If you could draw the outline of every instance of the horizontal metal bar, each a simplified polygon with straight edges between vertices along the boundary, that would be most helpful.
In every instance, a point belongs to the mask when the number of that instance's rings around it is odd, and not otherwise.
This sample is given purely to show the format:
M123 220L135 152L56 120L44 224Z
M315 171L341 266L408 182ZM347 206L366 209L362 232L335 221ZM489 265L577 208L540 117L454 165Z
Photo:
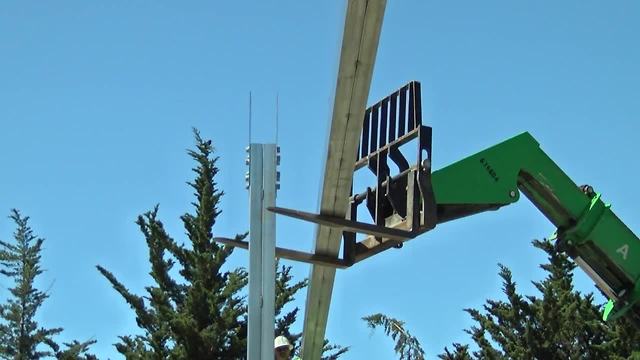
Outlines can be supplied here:
M355 232L402 241L415 237L415 234L408 231L401 230L360 222L348 220L339 217L316 214L295 210L277 207L269 207L268 210L279 214L303 220L330 227L343 229L343 230Z
M282 258L297 261L319 265L329 266L342 269L349 267L346 261L342 259L324 255L309 253L285 248L275 247L276 251L275 254L276 258ZM226 238L217 237L212 240L223 244L248 250L249 246L249 243L245 241L237 240Z

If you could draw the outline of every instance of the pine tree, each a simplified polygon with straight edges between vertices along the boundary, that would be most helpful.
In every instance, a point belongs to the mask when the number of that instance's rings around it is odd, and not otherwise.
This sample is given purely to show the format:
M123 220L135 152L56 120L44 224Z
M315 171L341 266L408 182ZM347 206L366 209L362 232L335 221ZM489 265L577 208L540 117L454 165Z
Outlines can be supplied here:
M28 224L29 218L21 216L20 212L14 209L10 216L17 226L14 236L15 244L6 242L0 240L0 273L13 281L15 285L10 288L10 295L6 304L0 305L0 317L3 321L0 325L0 357L7 359L26 360L39 359L45 357L54 357L60 359L97 359L92 355L86 353L94 340L81 343L77 341L64 344L66 348L61 350L59 345L54 341L53 337L60 334L63 328L41 328L35 319L36 314L49 295L37 289L34 285L35 280L43 271L40 266L42 245L44 240L36 236Z
M395 351L401 360L424 360L425 358L424 352L418 340L405 329L404 322L390 317L383 314L375 314L362 318L370 328L375 329L378 327L382 327L385 334L395 341Z
M548 274L542 282L532 282L542 296L520 295L510 269L501 264L499 274L503 282L503 290L506 300L487 300L481 311L477 309L464 309L477 324L466 331L471 337L477 350L471 351L469 345L454 343L452 351L446 348L439 358L445 360L460 360L483 359L495 360L510 359L591 359L614 360L633 359L640 360L640 329L635 328L628 320L622 319L612 323L606 323L601 320L602 305L596 305L593 294L583 294L574 289L573 275L576 265L567 255L563 253L549 240L534 240L533 245L548 254L548 262L540 266ZM370 325L385 326L385 333L397 341L395 349L406 349L410 347L420 347L419 342L411 336L402 337L389 331L394 321L372 321L372 317L364 318ZM408 359L407 355L401 354L401 359Z
M275 309L276 321L275 334L284 336L288 338L294 347L292 353L300 356L302 333L291 333L290 329L296 321L299 310L297 306L288 312L283 313L285 306L293 300L296 293L308 285L308 279L291 284L293 279L290 274L291 266L281 266L276 274L276 292ZM325 339L323 347L323 353L322 360L335 360L348 351L350 348L328 343L330 342ZM278 262L275 267L278 268Z
M542 241L534 240L533 245L547 253L549 262L540 266L548 275L542 282L532 282L543 297L518 295L516 284L512 279L511 270L500 264L500 276L503 281L503 291L508 301L488 300L483 308L484 313L476 309L466 309L477 325L465 331L471 335L479 350L470 353L477 359L510 359L514 358L531 359L629 359L640 356L640 332L624 319L609 324L601 321L602 306L594 303L594 297L592 293L584 295L574 289L573 280L573 272L576 266L566 254L560 252L549 239ZM462 356L471 357L468 348L454 343L454 353L445 348L445 353L440 355L441 359L456 359Z
M213 240L213 227L217 218L221 213L218 206L223 192L217 189L215 177L218 172L211 142L203 140L195 129L196 149L187 152L198 165L192 170L196 173L195 181L189 184L195 191L194 214L188 213L181 217L188 239L188 245L180 244L168 235L158 217L159 206L137 218L137 223L146 241L149 252L148 256L154 285L146 287L147 294L143 296L133 294L110 272L101 266L97 266L99 271L123 297L136 314L136 321L143 334L122 336L115 348L128 359L241 359L246 357L247 335L247 310L246 299L242 292L248 282L248 275L245 269L223 270L223 266L233 251L232 247L220 245ZM276 279L276 334L289 336L295 343L301 335L290 333L290 327L295 321L299 309L284 311L285 305L292 301L296 293L307 285L307 280L293 283L289 267L278 268ZM239 234L234 238L241 241L248 234Z
M307 279L290 285L293 279L290 274L291 270L291 266L279 266L279 260L276 263L276 278L275 291L276 295L275 302L275 314L276 318L275 332L276 336L281 335L287 337L294 347L292 353L298 353L300 349L301 333L291 333L290 330L292 326L296 321L299 310L300 309L296 307L288 312L283 313L285 306L293 300L296 293L308 285Z

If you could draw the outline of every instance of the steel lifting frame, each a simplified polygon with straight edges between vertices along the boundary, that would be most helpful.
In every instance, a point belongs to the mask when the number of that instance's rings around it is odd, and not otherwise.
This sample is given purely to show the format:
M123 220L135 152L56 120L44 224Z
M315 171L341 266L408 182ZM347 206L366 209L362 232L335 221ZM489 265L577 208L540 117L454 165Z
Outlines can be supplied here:
M422 125L420 113L420 85L415 81L367 109L359 149L354 171L365 166L376 175L376 186L358 194L350 195L346 219L280 208L271 208L274 212L343 230L343 258L328 258L324 265L346 267L392 247L401 247L403 242L432 229L438 224L502 207L517 202L522 192L557 228L557 246L568 254L592 279L603 293L616 303L610 320L629 313L629 319L640 326L640 240L612 211L588 185L577 186L540 147L538 142L528 133L523 133L436 171L431 172L431 128ZM418 146L417 163L411 166L399 150L400 146L417 137ZM374 224L357 222L358 206L365 203ZM389 158L400 168L400 174L391 177L388 165ZM360 242L356 241L355 232L370 235ZM322 261L316 254L306 254L309 258Z
M422 124L421 107L421 89L419 81L412 81L392 94L373 105L366 110L363 122L363 127L353 172L366 167L376 176L376 187L369 187L363 192L354 194L353 184L346 218L317 214L277 207L269 208L272 212L343 230L343 258L331 257L277 248L277 255L285 258L341 268L345 268L392 247L400 248L403 242L436 227L436 205L431 183L432 129ZM399 147L417 139L416 164L410 165ZM373 220L373 224L357 221L358 209L363 203ZM400 169L397 175L392 176L389 164L389 159ZM363 241L356 241L356 232L369 235Z

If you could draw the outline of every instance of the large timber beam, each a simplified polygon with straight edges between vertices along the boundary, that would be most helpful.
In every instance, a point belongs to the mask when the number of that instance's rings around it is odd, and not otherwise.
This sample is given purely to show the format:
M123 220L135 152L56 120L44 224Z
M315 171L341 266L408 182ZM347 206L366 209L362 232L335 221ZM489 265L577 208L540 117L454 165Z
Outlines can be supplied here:
M363 122L386 4L386 0L348 0L343 35L340 58L324 175L319 214L323 215L345 217L347 209L356 158L357 148ZM323 346L336 269L332 267L312 265L305 312L302 358L306 360L320 360ZM340 251L342 230L320 225L317 229L315 244L315 254L336 257Z

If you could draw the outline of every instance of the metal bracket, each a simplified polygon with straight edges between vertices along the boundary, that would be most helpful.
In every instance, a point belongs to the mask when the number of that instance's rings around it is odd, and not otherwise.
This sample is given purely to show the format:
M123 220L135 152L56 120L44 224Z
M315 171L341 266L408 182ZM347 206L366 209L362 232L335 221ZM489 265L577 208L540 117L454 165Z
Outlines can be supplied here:
M335 264L348 266L393 247L398 248L402 247L403 242L434 228L437 222L437 210L431 182L432 128L422 125L420 82L413 81L367 109L363 121L363 129L354 166L354 172L366 166L376 177L376 184L360 193L355 193L353 186L349 200L350 205L345 218L331 216L324 214L316 214L276 207L267 209L276 213L343 230L343 258L332 258L323 265L339 267ZM410 164L399 148L413 140L417 140L416 164ZM359 208L363 203L366 207L373 223L357 222ZM389 158L398 168L400 173L392 176L389 165ZM318 255L305 253L294 260L304 261ZM355 233L362 233L368 235L364 240L357 242Z

